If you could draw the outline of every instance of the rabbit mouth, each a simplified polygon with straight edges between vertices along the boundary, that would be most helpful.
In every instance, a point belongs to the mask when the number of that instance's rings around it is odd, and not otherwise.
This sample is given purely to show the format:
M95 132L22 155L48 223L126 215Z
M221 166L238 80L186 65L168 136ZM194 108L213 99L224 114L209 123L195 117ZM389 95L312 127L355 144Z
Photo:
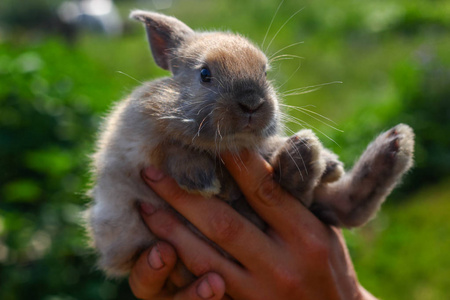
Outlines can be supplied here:
M243 127L243 131L252 131L256 129L257 129L254 123L255 123L252 114L249 114L247 117L246 121L244 121L244 123L246 122Z
M250 113L252 114L244 114L246 115L241 118L241 127L238 131L248 135L252 135L261 136L270 124L271 119L267 118L266 114Z

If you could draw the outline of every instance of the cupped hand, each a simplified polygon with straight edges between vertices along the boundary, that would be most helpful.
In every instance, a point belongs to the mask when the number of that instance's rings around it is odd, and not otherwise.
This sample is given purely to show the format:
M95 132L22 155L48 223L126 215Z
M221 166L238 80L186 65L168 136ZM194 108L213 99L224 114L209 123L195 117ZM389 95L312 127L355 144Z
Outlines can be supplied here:
M132 291L135 296L140 299L151 300L204 300L202 299L216 300L223 299L225 291L224 281L218 274L212 273L203 274L200 278L191 283L187 276L183 274L184 271L177 266L177 257L175 251L172 246L164 242L160 241L152 247L141 254L130 274L129 279L129 283Z
M207 237L231 255L236 261L231 261L220 254L206 242L193 233L170 212L162 209L158 210L146 204L142 204L143 217L152 232L175 248L178 256L192 274L200 278L193 285L210 273L224 281L228 297L235 299L315 299L375 299L359 285L344 241L340 231L321 222L297 200L281 188L273 179L273 169L264 159L257 154L245 150L238 158L230 154L224 154L222 158L227 168L238 183L248 202L262 219L268 224L268 230L264 233L221 200L189 194L179 188L174 180L152 167L145 170L144 177L147 183L154 191L194 225ZM163 282L171 276L170 271L159 277ZM156 290L162 285L153 283L152 287ZM191 288L192 284L181 291Z

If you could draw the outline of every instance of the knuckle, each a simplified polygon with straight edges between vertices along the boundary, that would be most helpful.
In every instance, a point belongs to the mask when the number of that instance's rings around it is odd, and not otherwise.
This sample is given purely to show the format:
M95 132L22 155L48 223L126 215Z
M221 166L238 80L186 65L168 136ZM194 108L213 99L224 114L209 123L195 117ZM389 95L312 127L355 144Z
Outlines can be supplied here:
M210 221L211 238L215 241L219 243L226 243L231 242L236 239L238 235L241 231L243 227L243 222L232 213L227 211L223 211L223 210L213 215Z
M276 206L280 205L283 201L284 197L282 197L282 192L281 188L273 179L273 173L269 173L262 179L256 191L256 197L264 204L270 207L272 206Z
M330 249L329 245L325 242L317 239L316 240L311 242L309 247L310 253L308 254L311 258L314 261L318 264L324 263L328 263L328 262L330 255Z
M129 285L132 292L135 297L139 299L143 299L144 297L144 293L143 293L141 288L140 285L133 280L132 277L129 277Z
M288 292L292 291L292 292L296 293L301 285L301 275L297 272L294 271L290 268L288 268L284 266L279 266L273 270L273 274L276 281L277 285L285 291Z
M158 211L153 215L151 216L149 222L149 226L152 232L156 234L157 236L164 237L171 236L177 227L179 223L177 219L169 213L165 211Z
M167 190L167 193L165 199L167 201L170 203L183 203L183 201L185 201L188 196L186 191L181 188L177 185L172 188Z
M147 285L152 284L153 278L148 271L147 264L143 261L147 259L146 258L148 250L143 254L142 254L138 261L132 269L130 275L128 279L129 285L132 292L136 297L140 299L144 299L151 291L145 288Z
M137 272L133 270L133 271L130 275L128 279L128 281L130 288L132 292L137 298L140 293L140 290L138 284L136 280L136 278L139 278L139 274L137 274Z
M208 260L207 262L204 257L198 257L196 258L195 258L190 261L188 269L197 277L205 274L211 271L211 265Z

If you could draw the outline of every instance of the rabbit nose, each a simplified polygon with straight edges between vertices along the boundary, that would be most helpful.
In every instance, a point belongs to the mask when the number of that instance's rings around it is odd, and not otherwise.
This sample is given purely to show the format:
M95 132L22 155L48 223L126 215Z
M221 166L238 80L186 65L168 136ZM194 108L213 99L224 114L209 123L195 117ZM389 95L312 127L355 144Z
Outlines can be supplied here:
M244 113L248 114L252 114L258 110L259 109L260 109L264 102L262 101L261 101L257 103L239 103L239 106Z

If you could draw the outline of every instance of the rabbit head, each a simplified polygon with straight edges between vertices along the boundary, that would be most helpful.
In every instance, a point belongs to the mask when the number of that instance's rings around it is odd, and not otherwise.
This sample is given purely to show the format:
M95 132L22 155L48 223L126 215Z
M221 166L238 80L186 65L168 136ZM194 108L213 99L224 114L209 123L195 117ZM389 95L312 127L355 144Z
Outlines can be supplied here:
M173 75L166 88L170 90L170 97L161 97L159 107L164 108L158 112L160 121L168 134L176 135L180 139L193 146L208 150L226 149L237 150L243 147L257 147L262 140L277 133L279 120L278 103L275 90L267 79L268 59L259 49L245 38L236 34L221 32L196 32L175 18L152 12L134 11L130 16L145 23L150 48L156 63L162 68L170 71Z

